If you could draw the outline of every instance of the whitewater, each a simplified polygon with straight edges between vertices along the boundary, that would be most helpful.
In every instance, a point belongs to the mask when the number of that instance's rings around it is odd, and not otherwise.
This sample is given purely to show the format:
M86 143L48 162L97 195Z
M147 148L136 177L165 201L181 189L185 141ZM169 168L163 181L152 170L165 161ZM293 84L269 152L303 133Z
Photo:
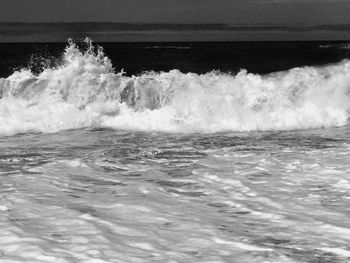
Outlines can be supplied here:
M296 67L286 70L260 74L243 69L236 72L213 70L206 73L184 72L178 69L167 71L148 71L132 75L115 69L117 61L111 60L100 47L87 40L85 45L69 41L61 56L41 64L18 68L0 81L0 262L124 263L249 262L273 262L350 263L350 131L348 122L350 111L350 62L345 55L339 62ZM191 54L200 46L220 54L220 46L166 44L138 45L140 54ZM337 48L326 43L315 45L318 53ZM339 44L339 50L345 53L344 44Z
M114 71L112 63L103 53L102 48L97 50L90 42L87 50L82 51L71 41L57 66L45 69L36 76L27 68L15 72L7 78L0 79L0 134L5 135L26 132L56 132L64 130L92 127L103 127L144 131L189 132L256 131L279 130L291 130L339 126L345 125L349 116L350 98L349 92L350 74L350 62L346 60L337 64L320 67L303 67L265 75L251 74L244 70L234 75L217 72L211 72L199 75L194 73L183 74L178 69L167 72L147 72L140 75L128 77Z

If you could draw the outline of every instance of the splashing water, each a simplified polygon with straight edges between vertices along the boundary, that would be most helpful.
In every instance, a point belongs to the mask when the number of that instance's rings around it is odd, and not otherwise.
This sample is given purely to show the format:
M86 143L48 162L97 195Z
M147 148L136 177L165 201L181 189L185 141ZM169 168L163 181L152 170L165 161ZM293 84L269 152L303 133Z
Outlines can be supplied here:
M175 69L169 72L150 72L137 76L127 77L120 73L115 73L111 62L104 54L101 47L96 50L90 42L86 51L81 51L71 40L64 52L62 60L59 66L44 69L40 74L36 75L27 69L18 70L6 79L0 79L0 134L10 134L31 131L50 132L87 127L109 127L113 128L178 132L201 132L302 129L345 125L349 115L350 62L346 61L320 68L312 67L298 68L262 76L248 73L244 70L235 75L212 72L200 75L192 73L184 74Z

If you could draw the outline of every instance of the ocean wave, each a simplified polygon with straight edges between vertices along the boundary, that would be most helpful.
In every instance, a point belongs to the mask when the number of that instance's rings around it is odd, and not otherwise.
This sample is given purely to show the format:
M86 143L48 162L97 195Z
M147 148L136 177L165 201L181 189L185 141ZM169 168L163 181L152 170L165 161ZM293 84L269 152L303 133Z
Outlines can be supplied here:
M346 60L334 65L298 68L266 75L251 74L244 70L235 75L213 72L199 75L194 73L184 74L177 70L166 72L150 72L135 76L125 76L123 72L115 73L112 63L103 53L101 47L97 50L91 44L87 50L82 51L71 41L65 50L60 63L53 67L47 67L40 74L35 74L28 69L17 71L7 78L0 79L0 135L7 135L29 131L46 132L57 132L63 130L90 127L107 127L111 128L150 131L181 132L257 131L303 129L346 125L349 116L350 100L350 61Z

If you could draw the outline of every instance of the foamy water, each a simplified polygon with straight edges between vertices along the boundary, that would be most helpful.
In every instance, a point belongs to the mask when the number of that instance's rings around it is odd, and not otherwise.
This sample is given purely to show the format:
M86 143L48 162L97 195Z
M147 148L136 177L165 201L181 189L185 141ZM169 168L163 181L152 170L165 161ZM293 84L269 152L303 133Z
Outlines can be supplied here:
M57 67L47 68L39 75L35 75L29 70L21 69L5 79L0 79L0 134L5 135L31 131L51 132L88 127L102 127L146 131L185 132L257 131L302 129L341 126L346 124L349 116L349 104L350 62L346 60L337 64L320 67L306 67L265 75L250 74L244 70L235 75L213 72L200 75L193 73L184 74L177 70L158 73L152 72L130 77L114 72L112 63L103 53L101 49L96 50L92 45L84 52L79 50L73 42L66 49Z
M116 263L173 262L318 262L346 263L350 261L350 163L350 132L348 123L349 107L350 61L319 67L306 67L265 75L251 74L243 70L236 75L213 72L200 75L192 73L184 74L177 70L166 72L150 72L131 77L114 71L112 63L103 53L92 46L86 51L79 50L75 44L70 43L55 67L46 68L39 75L23 69L0 81L0 262L111 262Z
M222 134L211 135L126 132L111 130L80 130L47 135L31 134L5 138L1 140L1 151L0 248L2 262L249 262L348 262L350 257L350 239L349 216L350 194L349 161L350 154L349 131L346 127L337 129L274 133Z

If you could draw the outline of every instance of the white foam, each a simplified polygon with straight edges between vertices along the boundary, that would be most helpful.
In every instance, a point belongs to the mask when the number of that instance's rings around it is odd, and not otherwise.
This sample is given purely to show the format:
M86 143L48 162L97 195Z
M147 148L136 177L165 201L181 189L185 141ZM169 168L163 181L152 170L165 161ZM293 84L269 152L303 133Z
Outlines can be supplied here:
M8 211L9 210L7 206L0 205L0 211Z
M235 242L223 240L219 238L214 238L214 242L218 243L219 244L228 245L232 245L238 248L243 250L256 251L272 251L274 250L270 248L266 248L255 246L253 245L240 242Z
M0 134L5 135L30 131L49 132L88 127L109 127L119 129L176 132L201 132L302 129L346 125L349 115L350 61L344 61L340 63L319 68L313 67L296 68L288 71L264 75L251 74L244 70L235 75L212 72L200 75L192 73L184 74L175 69L169 72L151 73L130 77L115 73L111 62L101 51L95 52L92 46L85 52L80 51L72 42L65 50L60 66L46 69L36 77L30 70L23 69L14 73L6 79L0 79Z

